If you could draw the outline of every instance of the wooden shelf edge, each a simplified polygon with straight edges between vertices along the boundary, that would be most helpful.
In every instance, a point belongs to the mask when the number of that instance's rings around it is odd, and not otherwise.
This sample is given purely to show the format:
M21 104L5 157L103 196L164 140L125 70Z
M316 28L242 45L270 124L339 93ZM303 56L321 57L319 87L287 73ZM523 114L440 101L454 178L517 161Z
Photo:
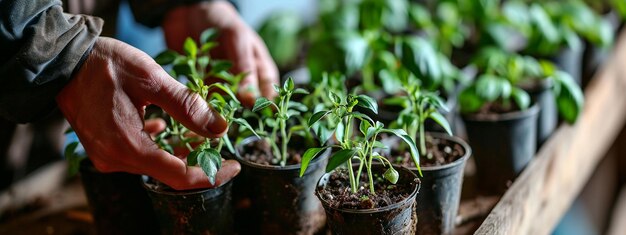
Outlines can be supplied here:
M626 122L626 30L620 36L617 44L609 61L593 79L586 90L586 103L580 118L574 126L562 125L545 144L528 166L516 180L474 234L550 234L561 218L581 191L599 162L613 143Z

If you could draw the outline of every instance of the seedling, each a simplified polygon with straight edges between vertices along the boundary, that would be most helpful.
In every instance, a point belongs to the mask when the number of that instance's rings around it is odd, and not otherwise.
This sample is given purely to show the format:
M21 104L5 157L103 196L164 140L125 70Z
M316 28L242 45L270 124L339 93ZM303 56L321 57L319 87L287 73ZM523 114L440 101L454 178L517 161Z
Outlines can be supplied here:
M193 92L198 94L216 111L225 119L229 128L234 122L256 134L245 119L235 117L235 115L242 107L235 95L238 84L244 74L234 76L226 71L232 66L231 62L212 59L209 54L210 50L218 45L214 40L218 33L213 29L208 29L201 34L200 47L192 38L187 38L184 43L184 54L180 55L176 52L168 50L158 55L155 59L161 65L173 65L170 75L181 80L186 79L186 85ZM214 185L216 173L221 166L222 157L221 152L224 145L233 154L235 151L231 142L227 135L215 140L207 139L201 140L197 138L185 127L179 122L170 117L169 126L155 137L155 142L163 149L174 154L174 146L186 147L189 152L186 163L190 166L200 166L208 177L210 182ZM225 82L218 82L207 85L204 80L211 77L221 79ZM197 147L193 149L192 144L201 141Z
M433 157L429 155L428 156L425 141L425 123L427 119L431 119L440 125L450 135L452 135L452 131L448 122L444 116L439 112L442 111L448 112L448 108L441 98L435 93L421 90L418 82L414 77L409 77L403 80L404 95L391 98L390 102L402 104L404 108L400 113L398 118L391 126L398 126L405 130L409 136L419 139L419 150L421 155L431 158Z
M488 74L495 74L507 79L512 85L517 85L526 81L534 79L540 80L542 79L549 80L554 84L553 91L556 99L559 112L564 119L570 123L574 123L577 119L582 109L584 98L582 91L571 76L563 71L559 71L553 63L545 60L537 60L534 58L506 52L495 48L487 48L480 52L474 63ZM472 102L466 96L459 99L465 99L467 105ZM498 85L502 87L507 85Z
M276 110L274 117L264 117L265 122L271 129L269 132L264 129L264 125L260 125L257 133L262 136L265 141L270 144L275 159L281 166L285 166L287 161L288 156L287 151L289 142L294 133L301 132L306 129L304 125L296 125L292 126L288 129L287 125L290 118L299 116L309 109L301 103L290 100L293 94L310 94L307 90L300 88L295 88L295 86L292 78L290 76L284 83L282 87L274 86L275 89L278 94L277 101L275 102L263 97L257 99L252 110L254 112L261 111L270 106ZM279 142L281 145L277 146Z
M386 129L381 122L375 122L369 117L361 113L353 111L355 105L368 109L374 113L377 113L378 109L376 102L370 97L363 95L347 95L342 97L331 91L328 95L333 103L333 108L329 110L324 110L314 113L308 121L308 125L311 126L324 118L335 118L330 122L338 122L337 126L333 131L335 134L338 144L317 148L311 148L306 151L303 156L300 174L301 176L305 173L309 163L325 149L335 147L341 149L335 153L331 157L326 168L326 172L331 172L340 165L347 164L348 171L350 182L351 192L356 194L360 184L359 180L364 166L368 177L370 194L374 195L374 181L371 169L373 160L379 160L387 169L383 176L388 181L393 184L397 183L399 175L389 160L379 154L375 149L384 147L381 143L376 140L380 133L387 133L395 135L399 137L409 145L412 158L419 170L419 154L412 138L403 129ZM352 131L358 119L359 123L359 131L353 134ZM355 173L353 167L353 160L358 160L358 168Z

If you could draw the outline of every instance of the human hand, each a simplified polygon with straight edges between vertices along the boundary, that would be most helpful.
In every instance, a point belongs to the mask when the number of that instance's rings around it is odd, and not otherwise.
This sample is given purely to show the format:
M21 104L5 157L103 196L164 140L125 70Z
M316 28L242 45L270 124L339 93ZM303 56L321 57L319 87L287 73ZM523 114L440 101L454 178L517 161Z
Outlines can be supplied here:
M213 57L232 61L234 65L231 72L235 74L247 73L246 77L242 80L238 94L239 98L245 106L252 107L256 99L260 95L270 99L276 96L273 85L278 83L278 70L261 38L241 19L233 6L228 1L209 1L175 8L166 15L162 25L165 35L166 42L169 48L181 52L184 40L189 36L197 40L204 29L211 28L219 29L219 35L217 39L219 46L211 52Z
M149 175L177 190L218 186L233 178L240 170L240 165L235 161L225 161L217 174L215 185L210 184L207 176L201 168L187 166L185 162L161 149L154 143L147 132L160 127L158 123L144 126L144 109L149 104L156 104L193 131L205 137L220 137L227 131L227 122L210 108L203 99L169 76L152 58L135 48L114 39L100 37L96 43L88 58L73 78L56 97L57 104L78 136L95 167L102 172L115 172L119 171Z

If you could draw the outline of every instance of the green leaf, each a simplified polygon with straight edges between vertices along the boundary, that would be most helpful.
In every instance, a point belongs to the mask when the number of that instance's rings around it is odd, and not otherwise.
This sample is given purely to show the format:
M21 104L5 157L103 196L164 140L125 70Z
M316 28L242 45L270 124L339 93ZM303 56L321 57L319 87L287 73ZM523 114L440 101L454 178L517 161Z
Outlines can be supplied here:
M338 167L339 166L351 159L351 158L357 154L357 150L355 149L342 149L333 154L330 159L326 167L326 172L328 173L332 171Z
M197 46L193 39L189 37L185 40L183 47L183 49L186 55L193 59L195 59L197 54Z
M256 132L254 129L245 119L241 118L233 118L232 121L247 129L253 133L256 136L260 138L260 137Z
M239 104L240 103L235 95L232 90L228 87L227 87L220 83L214 83L210 85L209 84L208 89L217 88L221 90L225 93L234 101Z
M217 73L222 71L226 71L230 69L233 65L232 62L224 60L213 60L211 64L211 73Z
M306 171L310 162L316 157L324 150L332 146L324 146L326 147L317 148L313 148L307 149L307 151L303 154L302 159L301 165L300 172L299 176L302 177Z
M221 158L220 153L213 149L204 149L198 157L198 163L208 177L211 184L214 185L217 172L221 167Z
M436 122L437 123L442 127L443 127L446 132L450 135L452 135L452 132L449 124L446 118L441 114L437 112L432 112L431 114L430 112L429 118Z
M344 124L341 120L337 125L335 129L335 136L338 141L343 142L344 138L344 134L345 128Z
M259 97L255 102L255 103L252 110L254 112L256 112L265 108L272 104L272 102L268 100L269 99L263 97Z
M288 104L288 108L291 109L293 109L302 112L307 112L308 110L307 106L301 103L293 101L290 101Z
M284 84L283 85L283 89L286 91L292 91L295 87L294 81L293 81L292 77L288 77Z
M330 113L332 112L330 111L323 110L315 113L309 118L308 123L309 127L313 126L316 123L324 117Z
M329 97L331 101L332 102L337 105L341 104L341 100L340 96L335 93L336 92L330 91L329 92Z
M187 156L187 165L190 166L194 166L198 164L198 156L201 154L203 154L202 151L198 150L193 150L195 151L191 151Z
M376 114L378 114L378 105L376 101L370 97L365 95L361 95L363 94L357 96L358 103L357 104L357 105L370 110Z
M205 44L210 41L211 41L215 40L218 35L218 33L217 29L213 28L210 28L203 31L200 36L200 43L204 45Z
M371 124L375 124L374 120L372 119L368 116L362 113L358 112L352 112L351 115L356 118L357 118L363 122L369 122Z
M584 102L584 96L580 88L572 78L570 75L564 72L559 71L555 73L555 79L560 85L560 92L556 95L557 105L559 112L564 119L566 121L571 124L575 123L579 116L582 111Z
M366 135L367 133L367 131L371 126L370 122L365 121L361 121L359 127L359 129L363 135Z
M210 58L208 56L199 56L197 60L197 64L202 68L207 68L205 67L209 64Z
M383 175L383 177L389 181L390 183L395 184L396 184L399 178L399 174L394 168L390 166L385 172Z
M417 77L423 81L423 84L426 89L434 89L441 81L443 73L438 54L432 44L424 39L415 37L403 39L402 50L402 64Z
M530 106L531 100L531 99L527 92L519 88L515 87L512 90L511 94L512 98L516 103L521 110L525 110L526 109Z
M550 16L546 12L543 7L538 4L533 4L530 9L530 14L532 22L536 25L541 35L546 38L549 42L553 43L557 43L560 38L558 30L550 18Z
M493 101L500 97L501 91L500 80L501 78L491 75L484 75L480 76L476 82L476 94L483 99L489 101Z
M73 142L69 144L68 144L65 149L64 154L65 157L68 162L68 173L71 177L77 174L79 170L80 165L80 161L83 159L75 153L76 149L78 148L79 142Z
M227 148L230 153L235 154L236 151L235 150L233 146L231 141L230 140L228 135L225 135L221 137L221 138L224 144ZM253 132L254 134L254 131ZM256 133L255 134L256 136Z
M308 95L309 93L308 91L302 88L297 88L292 92L295 94L301 94Z
M418 170L420 176L422 175L420 166L419 155L416 145L414 141L404 130L400 129L383 129L382 132L385 132L390 133L395 135L401 139L409 146L411 154L411 156Z
M155 61L159 64L161 65L165 65L173 63L174 61L179 55L178 53L172 50L167 50L163 52L162 52L155 57Z
M204 44L203 44L201 48L201 52L203 53L207 53L212 49L218 46L219 45L215 42L208 42Z

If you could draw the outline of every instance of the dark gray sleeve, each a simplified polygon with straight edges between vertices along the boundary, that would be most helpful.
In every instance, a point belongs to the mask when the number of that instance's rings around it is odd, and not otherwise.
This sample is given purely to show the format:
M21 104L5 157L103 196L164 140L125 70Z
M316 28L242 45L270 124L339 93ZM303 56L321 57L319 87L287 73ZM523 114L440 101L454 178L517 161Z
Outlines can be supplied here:
M166 14L169 10L179 6L186 5L206 1L212 1L210 0L129 0L129 4L133 13L135 20L140 23L149 27L156 27L161 26L161 23Z
M74 71L78 69L87 56L101 31L103 23L101 19L89 16L65 14L60 0L0 0L0 116L14 122L22 123L35 121L44 117L56 108L55 97L70 79Z

